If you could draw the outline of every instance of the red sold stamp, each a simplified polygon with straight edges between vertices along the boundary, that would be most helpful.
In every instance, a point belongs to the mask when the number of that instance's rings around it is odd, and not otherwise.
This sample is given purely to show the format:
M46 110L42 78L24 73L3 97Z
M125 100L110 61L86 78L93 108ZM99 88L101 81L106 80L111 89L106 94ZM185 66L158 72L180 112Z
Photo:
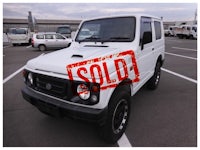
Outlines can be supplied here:
M68 75L70 80L73 81L75 76L80 78L86 82L88 82L99 83L101 89L105 89L115 87L123 80L128 78L130 73L134 74L132 77L131 81L134 82L139 82L139 72L134 52L135 51L129 50L122 52L105 56L79 62L67 65L66 67ZM111 76L110 75L114 72L116 72L115 78L111 78ZM108 71L110 70L109 66L112 66L112 73ZM125 57L127 58L129 59L125 59ZM128 62L126 61L129 60Z

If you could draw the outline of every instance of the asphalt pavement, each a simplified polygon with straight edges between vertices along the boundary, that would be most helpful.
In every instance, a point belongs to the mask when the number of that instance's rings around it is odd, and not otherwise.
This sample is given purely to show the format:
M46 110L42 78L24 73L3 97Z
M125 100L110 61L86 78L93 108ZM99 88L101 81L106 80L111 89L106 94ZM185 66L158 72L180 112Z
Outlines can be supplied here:
M197 40L178 39L174 37L167 37L165 41L166 47L165 63L164 64L160 84L157 90L153 91L149 91L144 87L132 97L131 109L131 114L128 127L125 133L128 141L132 147L193 147L197 146L197 84L189 79L197 81ZM120 146L119 143L112 145L106 143L99 138L96 126L92 124L85 122L68 118L55 118L47 116L38 111L39 110L27 102L22 98L21 89L24 85L21 71L13 75L13 74L24 66L29 59L39 56L43 53L27 45L13 47L13 46L6 44L3 49L3 77L6 81L3 85L3 146L6 147L88 147L116 147ZM52 52L54 50L51 50L44 53ZM6 78L12 76L11 78Z

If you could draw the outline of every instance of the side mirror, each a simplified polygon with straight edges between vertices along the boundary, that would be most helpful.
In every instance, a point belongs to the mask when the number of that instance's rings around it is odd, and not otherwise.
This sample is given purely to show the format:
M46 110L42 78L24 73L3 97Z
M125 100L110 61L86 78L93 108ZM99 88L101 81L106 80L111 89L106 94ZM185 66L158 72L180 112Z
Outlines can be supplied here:
M76 32L74 31L72 31L71 34L71 39L74 39L75 37Z
M141 51L143 49L145 44L152 42L152 32L145 32L144 31L143 36L140 42L141 42Z

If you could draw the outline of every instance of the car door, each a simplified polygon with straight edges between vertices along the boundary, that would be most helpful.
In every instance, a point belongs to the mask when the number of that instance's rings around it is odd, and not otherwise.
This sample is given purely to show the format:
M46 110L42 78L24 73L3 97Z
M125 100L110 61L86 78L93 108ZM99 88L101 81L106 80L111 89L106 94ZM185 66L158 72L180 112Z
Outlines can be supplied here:
M54 34L45 34L45 43L43 43L47 46L45 47L55 47L56 46L55 41L55 39Z
M59 34L55 34L56 42L56 46L61 48L62 47L67 47L68 43L66 42L66 38L63 36Z
M140 75L141 80L144 82L151 76L152 76L152 72L153 60L154 59L153 54L154 49L153 40L153 34L152 19L148 17L141 17L140 24L140 46L138 51L139 55L139 59L138 63Z
M153 67L152 70L154 70L158 57L164 52L164 37L163 30L162 21L161 21L157 19L153 19L153 41L154 45L153 56L153 64L155 64L151 66Z

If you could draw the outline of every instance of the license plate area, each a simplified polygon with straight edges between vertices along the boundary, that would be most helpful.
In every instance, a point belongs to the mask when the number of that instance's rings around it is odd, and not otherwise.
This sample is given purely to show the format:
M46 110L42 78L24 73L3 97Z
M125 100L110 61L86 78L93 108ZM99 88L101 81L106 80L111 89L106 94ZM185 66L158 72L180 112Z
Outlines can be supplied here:
M40 101L38 101L37 104L38 109L44 113L50 115L50 116L61 117L61 112L59 108L57 106L50 104Z

